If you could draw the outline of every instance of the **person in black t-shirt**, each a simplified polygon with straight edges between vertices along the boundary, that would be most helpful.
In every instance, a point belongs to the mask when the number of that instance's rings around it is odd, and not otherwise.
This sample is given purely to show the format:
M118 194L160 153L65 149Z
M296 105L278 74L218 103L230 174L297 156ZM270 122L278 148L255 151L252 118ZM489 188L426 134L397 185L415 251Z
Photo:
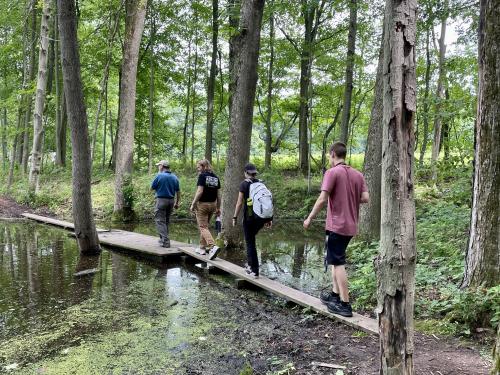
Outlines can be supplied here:
M239 189L239 193L232 221L233 226L235 226L237 222L237 218L243 206L243 227L247 253L247 262L246 273L255 278L259 277L259 262L256 247L256 234L265 226L269 228L272 227L272 219L263 219L253 213L253 208L248 205L249 199L250 186L252 183L260 181L257 177L257 171L255 165L250 163L245 166L245 180L241 182Z
M211 165L208 160L204 159L197 162L197 170L199 173L197 184L197 189L191 205L190 210L195 213L200 233L200 246L195 251L201 255L206 255L209 251L209 259L215 259L221 249L215 245L215 241L210 232L209 227L210 218L215 214L220 216L220 207L221 203L220 194L220 179L213 173Z

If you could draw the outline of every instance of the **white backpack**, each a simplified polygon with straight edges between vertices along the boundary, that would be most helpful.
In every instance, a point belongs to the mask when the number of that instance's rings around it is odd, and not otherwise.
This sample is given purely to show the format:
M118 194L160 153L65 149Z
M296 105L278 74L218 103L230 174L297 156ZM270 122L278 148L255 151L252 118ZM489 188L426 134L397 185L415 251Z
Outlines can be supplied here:
M273 217L273 205L272 194L263 182L259 181L252 182L251 180L246 180L251 183L249 189L249 198L251 199L253 212L259 217L265 219L269 219Z

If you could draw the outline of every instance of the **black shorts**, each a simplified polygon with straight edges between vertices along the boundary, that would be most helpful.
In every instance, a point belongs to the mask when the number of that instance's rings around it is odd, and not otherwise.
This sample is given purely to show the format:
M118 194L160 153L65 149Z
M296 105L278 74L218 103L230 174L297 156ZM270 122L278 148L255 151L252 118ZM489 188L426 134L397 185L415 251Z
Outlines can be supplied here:
M325 261L325 265L333 265L337 266L341 265L345 265L346 251L348 245L352 237L353 236L346 236L335 233L330 231L326 231L325 244L326 254Z

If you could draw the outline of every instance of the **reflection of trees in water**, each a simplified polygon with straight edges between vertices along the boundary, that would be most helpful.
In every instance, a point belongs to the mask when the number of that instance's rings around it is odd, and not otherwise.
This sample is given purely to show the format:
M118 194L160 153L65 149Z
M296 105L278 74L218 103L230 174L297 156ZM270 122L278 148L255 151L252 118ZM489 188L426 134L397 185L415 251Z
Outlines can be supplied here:
M121 297L126 291L128 284L129 280L128 276L127 263L125 258L121 255L111 251L112 275L112 294L113 302L120 306L125 303L125 299Z
M71 295L73 303L80 303L89 298L91 294L95 273L90 273L90 274L79 276L74 276L74 281ZM80 253L75 269L75 274L82 271L98 268L99 262L100 254L94 255L84 255Z
M62 238L58 238L53 242L51 246L52 250L52 267L51 272L52 294L56 296L61 296L64 292L64 275L63 258L63 254L64 242Z
M292 269L292 276L296 278L300 278L302 273L302 269L304 264L305 256L304 258L305 250L305 243L299 243L295 245L295 246Z
M29 289L29 294L30 304L36 303L38 299L40 288L39 265L38 246L38 235L36 231L29 231L26 235L25 239L27 260L28 283Z

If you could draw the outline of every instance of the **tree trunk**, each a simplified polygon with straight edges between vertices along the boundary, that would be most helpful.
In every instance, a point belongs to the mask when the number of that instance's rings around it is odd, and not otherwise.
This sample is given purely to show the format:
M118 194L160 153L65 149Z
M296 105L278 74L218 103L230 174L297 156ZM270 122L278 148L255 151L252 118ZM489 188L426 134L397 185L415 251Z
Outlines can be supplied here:
M415 215L413 169L414 135L413 130L416 107L415 39L416 35L416 0L387 0L384 24L383 109L381 216L380 251L377 261L377 272L378 286L377 290L380 343L380 374L414 374L413 361L413 343L414 325L413 321L416 253L415 248Z
M35 99L35 105L33 121L33 145L31 155L31 163L29 177L29 191L36 194L39 188L39 179L42 151L42 144L44 128L43 120L43 116L47 83L47 68L48 58L49 36L49 25L51 13L51 4L52 0L44 0L43 5L43 11L41 19L40 42L37 85Z
M429 30L427 28L426 35L426 60L425 83L424 95L423 108L423 123L424 127L422 132L423 134L422 144L420 154L419 162L419 166L422 167L423 163L424 156L427 148L428 139L429 123L429 94L431 66L431 61L429 44L430 34Z
M7 116L7 108L3 107L3 123L1 131L2 135L1 143L2 153L2 165L3 171L6 171L7 167L8 156L7 139L7 129L8 125Z
M29 143L30 135L30 126L32 106L32 97L30 93L25 96L25 115L24 120L23 143L21 158L21 165L23 173L27 172L30 142ZM36 43L36 4L34 0L31 3L31 29L30 27L31 36L29 44L30 54L29 62L27 65L27 72L24 74L29 78L26 82L26 90L31 84L35 77L35 65L36 51L35 47Z
M194 168L194 159L195 137L194 130L195 132L196 112L196 86L198 74L198 34L196 31L195 40L195 50L194 65L194 69L192 87L192 111L191 116L192 114L191 127L191 156L190 160L191 168ZM195 12L195 23L197 23L198 18Z
M500 155L498 147L500 143L500 108L498 104L500 100L500 66L498 62L498 52L500 48L500 0L480 0L479 38L479 82L477 116L475 131L474 177L471 219L469 239L467 248L465 269L462 287L492 287L500 284L499 230L500 226Z
M341 126L341 134L340 141L347 145L349 132L349 122L350 118L353 84L354 63L356 34L357 30L357 0L350 0L350 12L349 25L348 40L346 64L345 84L342 119Z
M300 80L300 93L299 116L299 167L302 173L306 176L308 169L308 153L309 149L308 140L308 129L309 105L309 94L311 76L312 62L312 49L315 37L313 25L315 10L315 5L311 4L305 6L305 8L303 12L305 29L303 45L301 53Z
M55 97L56 117L55 115L56 129L55 139L56 147L56 155L55 162L56 166L63 167L65 166L65 154L66 142L62 138L65 134L65 130L63 130L62 113L62 107L64 107L64 94L61 90L60 82L59 69L60 69L59 64L60 59L59 52L59 37L58 28L57 5L57 1L55 1L55 9L54 26L56 38L57 39L54 44L54 51L55 57L54 61L55 89Z
M154 120L154 103L155 81L155 77L154 54L154 40L156 32L156 26L154 18L151 23L153 23L151 33L151 53L150 70L149 105L149 123L148 146L148 173L151 174L153 170L153 142Z
M186 102L186 109L184 125L183 130L183 145L182 149L183 161L184 165L187 161L187 133L189 121L191 90L191 41L190 39L188 46L188 73L187 71L188 77L187 87Z
M71 125L72 157L72 176L73 180L72 199L72 204L75 232L80 252L85 253L99 252L100 248L92 211L91 194L91 165L87 118L80 71L80 62L77 37L75 6L73 0L58 0L59 36L60 34L62 68L69 121Z
M116 147L115 192L114 214L117 219L122 220L131 218L133 213L131 197L132 193L131 175L133 170L133 159L135 116L136 78L140 44L143 31L147 4L146 0L126 0L126 11L125 34L123 58L121 70L122 76L120 87L119 126Z
M491 375L498 375L500 372L500 324L497 328L497 334L495 344L494 346L492 355L493 359L493 367L491 373Z
M271 167L272 145L272 127L271 123L272 115L272 103L273 81L274 53L274 43L275 35L274 18L274 14L275 13L271 12L269 21L270 25L270 34L269 36L270 52L268 74L267 99L266 124L265 122L265 168L268 169Z
M245 164L249 160L254 101L258 76L257 71L260 43L260 32L263 11L265 0L243 0L241 4L240 17L237 33L233 34L230 43L232 47L231 86L232 90L231 95L229 140L224 177L222 220L225 234L229 246L235 245L239 238L241 230L237 227L232 227L232 218L238 194L239 184L244 177L243 172Z
M436 99L437 100L436 105L434 123L434 134L431 159L431 177L433 182L436 183L437 179L437 162L439 155L441 137L442 107L444 99L445 64L446 45L445 44L446 26L448 15L448 0L445 0L443 7L444 14L441 23L441 32L439 40L439 73L437 86Z
M211 162L212 160L213 138L214 116L214 106L215 86L217 71L217 55L218 47L217 49L219 24L218 15L218 0L212 0L212 50L210 70L207 91L207 119L205 153L205 158Z
M380 239L381 205L381 183L382 145L383 115L383 96L384 92L383 79L384 55L384 34L383 32L381 46L379 56L372 108L365 153L363 171L370 196L370 203L361 205L359 225L360 236L366 241L374 241Z

